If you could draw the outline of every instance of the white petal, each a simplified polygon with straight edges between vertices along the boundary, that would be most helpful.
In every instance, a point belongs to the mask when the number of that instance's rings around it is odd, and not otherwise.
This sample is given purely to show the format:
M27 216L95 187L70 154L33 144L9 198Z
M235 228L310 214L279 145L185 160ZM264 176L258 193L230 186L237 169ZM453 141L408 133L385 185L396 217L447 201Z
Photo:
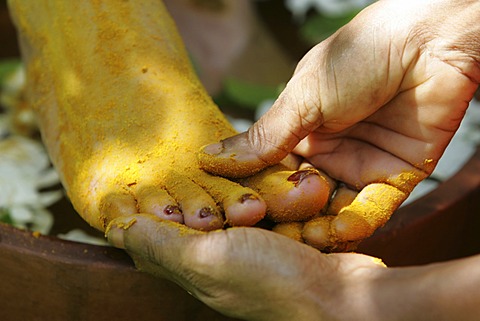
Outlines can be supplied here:
M29 223L33 220L34 216L34 214L31 209L25 206L13 206L9 208L8 209L8 210L13 221L17 224L23 225Z
M103 238L100 238L92 236L88 234L84 231L79 229L75 229L63 234L56 235L60 238L63 239L77 242L90 244L97 245L109 246L108 242Z
M54 222L54 218L51 212L41 208L38 208L34 209L34 216L31 222L30 221L31 227L29 228L33 231L37 231L43 234L49 234L49 233Z
M36 184L38 188L44 188L52 186L58 184L60 181L58 173L55 169L51 168L41 173L42 174L38 177L37 184Z

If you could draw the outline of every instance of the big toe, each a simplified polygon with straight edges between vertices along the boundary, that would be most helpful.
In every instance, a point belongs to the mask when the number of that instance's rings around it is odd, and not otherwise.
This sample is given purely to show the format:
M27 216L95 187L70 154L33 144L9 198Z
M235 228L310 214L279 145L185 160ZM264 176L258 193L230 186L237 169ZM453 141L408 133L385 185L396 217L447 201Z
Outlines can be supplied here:
M250 178L241 180L242 185L248 186L257 191L267 204L267 217L274 222L306 221L321 213L327 203L333 188L333 183L329 178L322 174L317 170L312 168L308 168L297 171L292 171L287 169L281 165L276 165L265 170Z

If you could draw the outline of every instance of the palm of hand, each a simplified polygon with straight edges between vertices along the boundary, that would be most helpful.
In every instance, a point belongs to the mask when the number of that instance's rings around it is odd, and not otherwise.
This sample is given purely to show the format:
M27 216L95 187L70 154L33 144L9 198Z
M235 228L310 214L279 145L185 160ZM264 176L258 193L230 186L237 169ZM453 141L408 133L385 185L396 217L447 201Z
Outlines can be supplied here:
M169 279L179 284L200 300L215 309L229 316L250 320L317 320L329 316L332 311L327 311L350 303L331 294L339 291L345 291L337 286L353 279L357 283L371 281L385 269L379 260L361 254L335 254L326 256L312 248L296 242L272 232L255 228L236 228L210 233L191 230L187 233L179 224L162 220L152 215L136 214L115 219L107 232L108 238L115 246L125 248L134 259L138 268L151 274ZM343 293L342 297L356 295L352 293ZM320 307L316 304L320 299L323 303Z
M371 183L386 182L408 192L421 180L431 174L437 162L459 126L474 91L474 85L468 78L461 74L453 67L441 61L423 61L428 58L421 57L413 68L405 74L402 82L391 99L382 106L372 112L376 105L369 109L363 109L351 102L338 102L348 107L333 108L336 114L328 115L331 119L315 130L299 143L294 151L316 167L322 169L334 178L356 189L360 189ZM345 114L351 114L350 108L365 111L355 119L345 119ZM408 178L417 178L406 182L397 179L405 172L412 173ZM417 70L425 68L421 65L427 65L429 70ZM388 87L384 91L394 91ZM395 81L388 81L394 85Z
M463 53L449 52L448 59L442 50L432 44L420 45L416 43L397 45L398 39L377 39L375 48L368 33L360 33L360 45L353 48L348 34L352 30L346 29L310 51L300 63L292 79L279 100L288 99L286 114L296 114L301 117L300 128L292 128L292 132L308 134L292 150L315 167L325 172L331 177L349 187L353 193L359 192L355 199L340 200L326 212L333 215L319 217L305 224L302 231L303 238L310 244L321 249L342 250L351 248L384 224L417 184L431 173L459 125L478 85L457 63L465 60Z

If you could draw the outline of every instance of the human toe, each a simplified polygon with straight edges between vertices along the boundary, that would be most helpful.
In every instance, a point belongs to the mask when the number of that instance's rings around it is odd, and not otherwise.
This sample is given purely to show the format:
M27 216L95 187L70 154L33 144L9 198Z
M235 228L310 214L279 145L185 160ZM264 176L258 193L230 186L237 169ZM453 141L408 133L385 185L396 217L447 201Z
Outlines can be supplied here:
M124 192L111 192L106 195L100 200L99 207L99 215L94 215L94 217L98 217L100 221L100 225L104 231L110 221L118 217L123 216L129 215L137 213L136 202L134 196L128 193ZM98 226L97 222L90 222L91 224L94 223L94 226ZM87 222L88 220L88 214L87 216Z
M309 220L320 213L327 203L330 196L333 185L332 181L317 170L312 168L308 168L297 171L287 170L280 165L276 165L265 170L250 178L241 180L242 185L248 186L257 191L267 204L267 217L274 222L303 221Z
M231 226L252 226L264 218L266 211L266 203L257 192L252 189L226 179L219 177L215 177L206 173L196 178L196 183L202 186L213 198L219 206L223 209L226 219L225 223Z
M183 214L184 224L194 229L206 231L218 229L222 228L224 223L223 216L214 199L200 186L187 177L176 173L170 173L165 185L168 192L178 203Z
M168 220L179 223L184 223L183 214L179 206L173 198L166 191L161 188L157 187L144 187L138 189L136 193L137 197L137 201L138 211L141 213L148 213L153 214L163 219Z

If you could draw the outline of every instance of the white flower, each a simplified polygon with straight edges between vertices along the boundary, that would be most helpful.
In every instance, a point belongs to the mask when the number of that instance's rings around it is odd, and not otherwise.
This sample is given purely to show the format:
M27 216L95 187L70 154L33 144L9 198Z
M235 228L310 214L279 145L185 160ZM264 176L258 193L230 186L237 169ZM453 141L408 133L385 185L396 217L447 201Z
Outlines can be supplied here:
M326 15L335 16L341 15L349 12L354 9L360 9L365 7L375 1L372 0L285 0L285 5L292 13L296 20L303 21L305 17L307 12L312 8L319 12Z
M62 239L72 241L90 244L97 245L105 246L109 246L109 243L103 238L92 236L80 229L74 229L64 234L59 234L58 237Z
M50 163L48 157L42 144L29 138L18 136L10 136L0 141L0 209L9 213L14 226L22 228L26 228L43 233L47 234L49 231L53 222L53 217L45 208L57 201L63 196L61 191L40 192L39 189L59 183L59 179L57 174L54 169L50 167Z

